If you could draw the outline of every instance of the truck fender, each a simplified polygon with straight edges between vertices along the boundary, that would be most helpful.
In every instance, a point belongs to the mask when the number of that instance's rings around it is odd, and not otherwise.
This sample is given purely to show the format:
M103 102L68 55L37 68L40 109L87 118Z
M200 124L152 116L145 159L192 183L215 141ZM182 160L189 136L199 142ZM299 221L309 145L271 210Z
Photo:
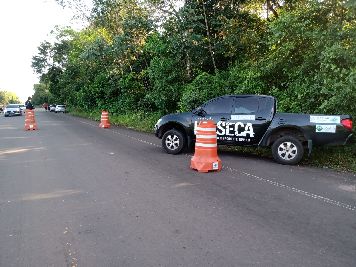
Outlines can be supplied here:
M161 139L165 132L171 129L176 129L180 131L187 137L188 135L186 131L184 126L181 123L177 122L168 122L168 123L161 125L160 129L159 127L159 132L158 137Z
M297 136L304 141L309 140L306 135L305 137L305 130L304 132L302 128L294 126L283 126L272 129L268 129L264 135L261 139L259 146L270 147L277 138L276 136L281 135L281 136L290 134L292 133ZM308 146L309 148L309 143Z

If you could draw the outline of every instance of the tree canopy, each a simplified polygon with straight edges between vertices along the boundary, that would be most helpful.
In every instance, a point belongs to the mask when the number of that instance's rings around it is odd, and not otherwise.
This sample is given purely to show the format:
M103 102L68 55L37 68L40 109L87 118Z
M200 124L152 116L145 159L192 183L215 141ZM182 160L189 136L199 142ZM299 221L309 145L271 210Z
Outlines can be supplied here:
M55 32L56 41L51 43L45 40L38 46L38 52L33 58L32 67L41 78L41 83L35 87L36 100L41 101L50 96L50 100L86 110L107 109L114 113L127 113L139 111L164 113L188 110L215 96L234 93L269 94L278 98L280 111L318 113L345 113L356 116L356 3L351 0L200 0L183 2L171 0L95 0L88 16L89 26L79 32L69 28L59 29ZM80 7L81 0L71 1L57 1L63 4L74 3Z
M8 104L15 104L20 103L20 100L16 93L9 91L4 90L0 90L0 106L4 106Z

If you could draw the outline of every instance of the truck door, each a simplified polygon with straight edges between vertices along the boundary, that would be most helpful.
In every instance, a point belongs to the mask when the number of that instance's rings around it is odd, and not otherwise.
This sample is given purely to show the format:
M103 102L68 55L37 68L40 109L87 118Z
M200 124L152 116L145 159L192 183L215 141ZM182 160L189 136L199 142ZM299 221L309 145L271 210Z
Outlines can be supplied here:
M231 96L221 96L223 97L218 97L207 102L203 104L200 108L201 112L193 116L193 120L196 127L200 120L206 120L210 119L214 121L217 125L225 124L229 122L231 118L231 114L234 102L234 98ZM230 143L234 141L231 137L226 135L226 131L222 132L222 131L217 130L217 140L219 144Z
M234 129L235 141L237 144L244 145L257 145L263 136L270 124L273 117L274 111L274 103L272 97L256 96L250 95L252 96L235 96L234 99L233 109L231 115L229 129L230 127L230 135L232 127Z

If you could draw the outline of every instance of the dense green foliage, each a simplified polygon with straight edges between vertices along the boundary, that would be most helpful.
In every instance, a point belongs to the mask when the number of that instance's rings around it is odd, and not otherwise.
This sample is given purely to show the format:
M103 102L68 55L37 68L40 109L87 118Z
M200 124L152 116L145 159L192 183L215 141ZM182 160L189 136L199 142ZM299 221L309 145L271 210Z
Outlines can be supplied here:
M8 104L13 104L20 103L19 97L16 94L16 93L4 90L0 90L0 107L4 106Z
M33 57L32 67L41 77L41 84L35 86L34 103L39 104L46 102L61 102L84 111L107 109L116 114L132 113L137 111L144 112L164 113L188 110L215 96L234 93L269 94L278 98L280 111L318 113L344 113L356 115L356 7L355 1L337 0L284 0L188 1L180 8L172 1L147 0L143 2L135 0L95 0L88 27L78 32L71 29L58 29L55 33L56 40L53 44L45 41L38 47L38 54Z

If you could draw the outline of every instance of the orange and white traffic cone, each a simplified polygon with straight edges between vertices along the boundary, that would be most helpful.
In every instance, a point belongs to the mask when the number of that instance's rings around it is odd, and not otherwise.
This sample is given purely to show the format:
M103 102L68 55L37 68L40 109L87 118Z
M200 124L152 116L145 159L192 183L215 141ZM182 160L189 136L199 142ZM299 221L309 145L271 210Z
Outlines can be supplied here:
M34 110L26 110L25 122L25 126L24 129L27 130L38 130L37 123L36 125Z
M100 128L110 128L109 115L108 111L102 111L101 119L101 123L99 125Z
M191 163L190 168L197 170L198 172L219 171L222 169L222 164L217 154L217 143L216 124L211 119L206 121L201 121L196 129L196 135L195 152L193 158L191 159Z

